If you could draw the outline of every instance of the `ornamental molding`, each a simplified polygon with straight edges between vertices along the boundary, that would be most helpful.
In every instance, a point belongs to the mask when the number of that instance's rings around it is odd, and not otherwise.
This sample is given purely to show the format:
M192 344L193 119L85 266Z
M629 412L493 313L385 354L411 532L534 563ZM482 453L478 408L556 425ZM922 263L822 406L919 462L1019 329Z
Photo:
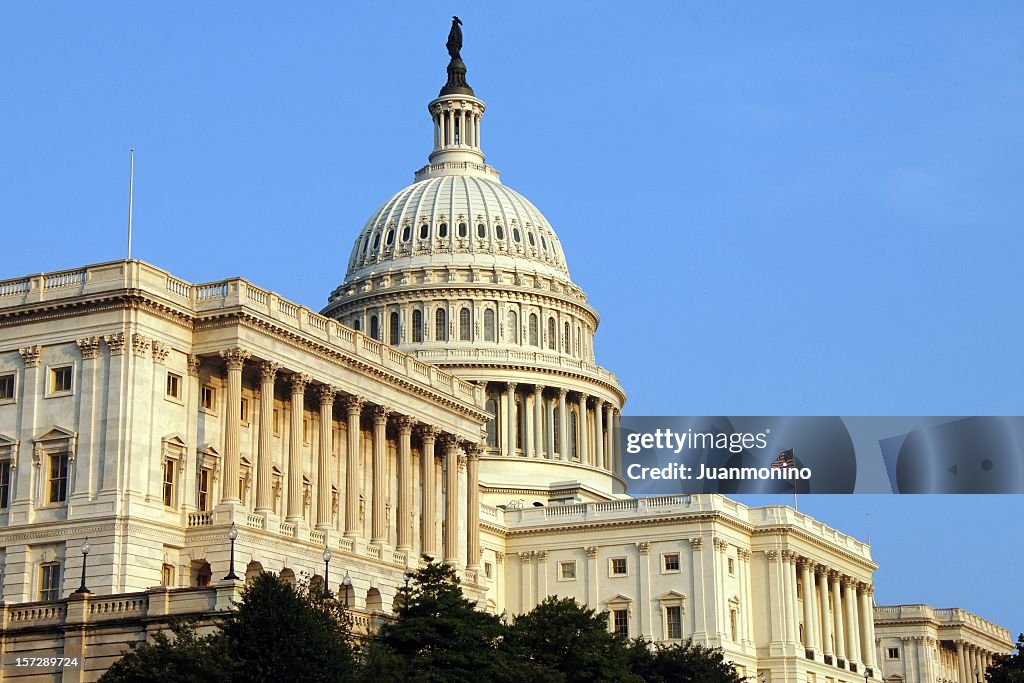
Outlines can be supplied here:
M259 370L262 383L273 383L279 370L281 369L282 365L276 362L264 360L259 363Z
M193 377L198 377L201 364L202 364L202 359L195 354L187 354L187 366L188 374Z
M22 358L26 369L38 367L41 360L42 346L38 345L23 347L18 350Z
M150 339L138 333L133 333L131 337L132 345L133 355L137 357L144 358L149 350L151 342Z
M92 360L98 357L101 338L97 336L76 339L76 343L81 353L83 360Z
M312 377L310 375L301 373L292 373L287 377L287 381L290 387L292 396L296 396L304 394L307 387L312 381Z
M119 356L123 354L127 341L126 335L122 332L104 335L104 340L108 347L111 356Z
M244 367L245 361L250 358L251 354L247 351L236 347L234 348L226 349L219 352L220 357L224 360L228 370L236 370L241 371Z
M154 361L159 364L164 364L170 352L170 347L166 344L155 339L152 343L152 352Z

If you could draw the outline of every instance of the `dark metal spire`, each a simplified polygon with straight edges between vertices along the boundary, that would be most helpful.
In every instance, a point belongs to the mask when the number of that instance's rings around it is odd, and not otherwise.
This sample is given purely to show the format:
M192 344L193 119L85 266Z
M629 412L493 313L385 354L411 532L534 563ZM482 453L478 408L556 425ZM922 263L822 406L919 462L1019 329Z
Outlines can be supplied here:
M474 92L466 80L467 69L461 58L461 50L463 43L463 39L461 26L462 22L457 16L453 16L451 29L446 44L447 50L451 58L447 68L448 79L446 85L441 89L439 96L459 94L474 96Z

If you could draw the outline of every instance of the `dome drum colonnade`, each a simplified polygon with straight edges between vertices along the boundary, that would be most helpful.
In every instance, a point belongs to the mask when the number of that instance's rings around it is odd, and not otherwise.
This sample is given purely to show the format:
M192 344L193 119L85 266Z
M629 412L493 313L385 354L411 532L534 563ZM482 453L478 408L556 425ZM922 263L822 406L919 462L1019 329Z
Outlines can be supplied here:
M372 405L358 395L345 393L328 383L315 383L310 375L296 372L282 376L288 388L290 421L284 522L299 527L304 525L303 439L307 392L317 396L320 432L317 456L315 528L326 534L333 529L334 491L332 456L334 409L339 399L344 412L345 449L344 537L354 539L361 535L361 466L364 408L369 407L372 429L372 472L371 545L387 546L390 540L387 490L388 468L388 425L397 433L397 477L396 550L408 553L413 549L413 526L418 523L420 531L420 554L436 555L436 498L441 490L458 491L460 470L466 471L469 496L466 524L460 524L458 495L445 495L443 534L443 555L445 563L459 565L459 531L461 526L467 537L467 568L478 569L480 556L478 484L481 444L463 440L413 416L397 414L386 405ZM240 421L235 418L242 400L243 374L247 361L259 368L259 397L273 397L281 364L271 360L253 360L249 352L238 347L220 351L226 370L228 407L224 427L225 451L220 505L241 506L241 483ZM259 445L256 466L255 512L267 518L275 513L271 437L274 430L273 400L261 400L258 423ZM416 431L421 459L422 504L413 505L412 434ZM446 481L444 488L435 483L436 458L443 458ZM202 357L189 356L189 374L198 378Z

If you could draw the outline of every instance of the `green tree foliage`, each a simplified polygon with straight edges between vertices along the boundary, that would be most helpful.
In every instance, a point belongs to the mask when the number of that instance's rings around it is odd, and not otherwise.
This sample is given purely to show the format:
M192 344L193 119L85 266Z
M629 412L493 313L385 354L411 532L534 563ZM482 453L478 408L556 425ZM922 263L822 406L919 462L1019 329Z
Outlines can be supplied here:
M641 638L631 641L629 649L630 669L648 683L742 683L743 679L738 676L732 663L725 661L721 651L693 644L689 641L667 645L663 644L655 644Z
M640 681L630 673L626 639L608 632L608 612L598 613L579 604L573 599L550 596L533 610L514 619L505 643L506 652L514 663L517 680L558 683Z
M1016 646L1016 652L1008 655L997 655L994 659L993 665L986 673L986 682L991 683L1024 683L1024 632L1019 637Z
M130 650L99 678L101 683L143 683L159 681L174 681L182 683L212 683L231 680L232 676L231 664L228 659L225 640L220 632L200 637L192 624L182 623L171 626L172 638L164 631L156 632L151 642L130 643Z
M420 683L473 683L484 680L500 680L503 669L499 647L506 630L499 618L476 609L475 603L464 598L455 569L427 558L427 565L410 574L411 585L401 593L395 621L382 626L376 644L367 648L363 661L370 665L364 668L364 680L405 680Z

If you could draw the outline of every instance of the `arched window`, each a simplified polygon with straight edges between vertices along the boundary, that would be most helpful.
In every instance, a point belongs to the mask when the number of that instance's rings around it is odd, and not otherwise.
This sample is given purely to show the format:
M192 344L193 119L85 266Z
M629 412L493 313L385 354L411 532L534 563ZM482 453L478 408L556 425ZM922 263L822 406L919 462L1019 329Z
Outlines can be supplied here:
M425 223L420 226L420 230L419 235L420 239L427 239L429 235L429 224Z
M561 422L560 411L557 405L553 409L553 417L552 428L554 448L555 453L561 453L561 446L560 423ZM553 454L551 458L555 458Z
M517 227L513 226L512 231L513 240L517 243L521 241L521 237L519 229Z
M460 341L471 341L471 318L470 309L467 307L463 307L460 312L459 319L459 335Z
M370 336L374 339L380 340L380 333L378 316L375 314L370 316Z
M390 229L387 234L386 239L386 245L391 246L393 243L395 234L394 229Z
M479 238L484 239L487 235L487 231L485 223L479 223L477 227L477 233Z
M499 224L495 226L495 235L498 240L504 240L504 231L503 226Z
M423 342L423 335L422 312L418 310L414 310L412 315L413 337L412 341L415 343Z
M380 244L380 237L381 237L380 233L376 233L374 237L372 250L377 250Z
M542 248L546 253L547 249L547 243L545 237L542 234L540 237Z
M447 327L446 312L444 308L438 308L435 315L435 341L447 341Z
M361 321L359 318L355 318L353 322L353 329L357 331L361 331Z
M549 317L548 330L548 348L553 351L556 347L556 339L557 335L556 330L556 323L554 317Z
M409 240L411 236L411 226L408 225L404 227L401 238L404 243Z
M447 236L448 228L447 223L440 223L438 230L438 236L441 238L446 238Z
M498 412L498 408L499 404L495 395L491 394L485 405L485 410L495 416L488 419L486 423L486 442L489 447L498 447L498 423L499 419Z
M390 345L396 345L400 344L401 339L400 316L396 310L390 313Z
M569 322L565 322L564 327L563 352L570 353L570 343L571 337L570 326Z
M571 414L571 418L569 434L570 445L569 443L571 458L574 460L579 460L578 443L578 434L579 422L577 413L573 411Z
M468 228L465 222L461 222L458 226L458 237L462 238L466 237L468 233Z
M515 396L515 414L514 416L516 429L515 430L515 441L514 448L518 449L522 449L525 442L523 426L523 422L524 412L521 408L521 403L519 395Z
M484 340L493 342L495 339L495 312L489 308L484 310Z
M515 344L519 344L519 334L518 317L515 311L509 310L507 318L508 330L507 337L510 342Z
M530 313L528 326L529 344L533 346L539 346L539 331L538 318L535 313Z
M535 237L533 233L528 231L527 235L530 246L535 246Z

